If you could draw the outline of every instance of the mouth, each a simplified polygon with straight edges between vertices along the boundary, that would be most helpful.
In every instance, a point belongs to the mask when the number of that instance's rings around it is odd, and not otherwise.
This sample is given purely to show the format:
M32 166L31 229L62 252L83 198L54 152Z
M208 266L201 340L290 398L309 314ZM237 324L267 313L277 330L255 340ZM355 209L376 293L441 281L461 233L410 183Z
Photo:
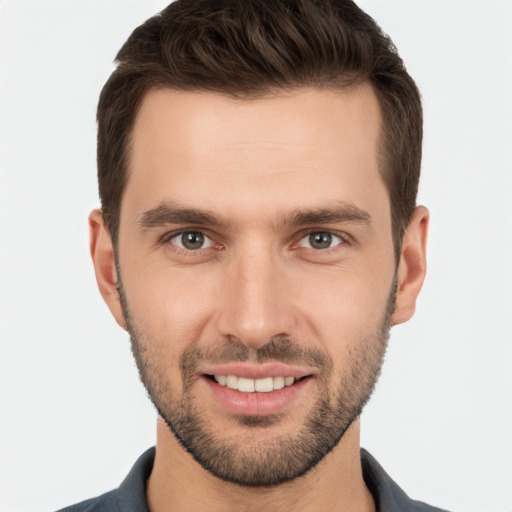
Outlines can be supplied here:
M308 375L302 377L286 376L269 376L255 379L246 377L229 374L230 375L215 374L217 375L205 375L207 378L221 386L244 393L268 393L292 386L298 382L307 379L312 376Z
M232 414L246 416L267 416L292 411L300 401L305 399L314 379L315 375L307 371L279 364L259 366L245 365L230 365L209 369L203 368L202 381L206 386L205 390L217 407Z

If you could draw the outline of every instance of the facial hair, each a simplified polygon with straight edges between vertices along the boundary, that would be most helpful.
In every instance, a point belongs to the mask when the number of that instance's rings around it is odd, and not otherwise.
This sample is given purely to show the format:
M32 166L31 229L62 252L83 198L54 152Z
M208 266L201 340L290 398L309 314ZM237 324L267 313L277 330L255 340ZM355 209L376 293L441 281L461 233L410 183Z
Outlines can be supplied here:
M179 369L182 381L181 389L173 389L168 378L169 370L162 355L155 350L150 338L138 325L131 311L118 273L118 289L127 329L130 335L132 350L141 379L153 404L180 444L205 469L218 478L244 486L263 487L278 485L300 477L312 469L338 444L349 427L362 411L372 394L382 366L389 336L391 317L395 305L396 285L391 290L381 322L372 333L353 343L347 366L335 388L331 391L334 365L328 354L303 342L282 336L274 337L260 349L249 349L238 339L229 336L204 348L197 346L184 351L180 358ZM269 430L282 420L281 415L263 416L234 416L241 427L240 436L227 439L214 429L202 411L197 407L196 386L198 365L205 361L216 364L250 361L290 364L297 363L319 370L315 377L317 388L315 403L297 434L270 434Z

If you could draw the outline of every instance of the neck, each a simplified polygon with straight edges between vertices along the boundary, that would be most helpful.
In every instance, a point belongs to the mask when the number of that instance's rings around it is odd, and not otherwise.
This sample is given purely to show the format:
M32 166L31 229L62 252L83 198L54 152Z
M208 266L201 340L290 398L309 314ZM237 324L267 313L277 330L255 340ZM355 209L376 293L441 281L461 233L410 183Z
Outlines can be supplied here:
M346 512L375 512L373 499L364 482L361 467L359 442L360 424L358 419L349 427L340 443L314 468L305 475L285 484L268 488L250 488L223 481L203 469L180 445L163 420L159 417L157 427L157 441L154 467L147 484L148 505L151 512L177 512L193 510L207 510L211 512L230 510L245 512L282 509L291 512L335 511L342 510Z

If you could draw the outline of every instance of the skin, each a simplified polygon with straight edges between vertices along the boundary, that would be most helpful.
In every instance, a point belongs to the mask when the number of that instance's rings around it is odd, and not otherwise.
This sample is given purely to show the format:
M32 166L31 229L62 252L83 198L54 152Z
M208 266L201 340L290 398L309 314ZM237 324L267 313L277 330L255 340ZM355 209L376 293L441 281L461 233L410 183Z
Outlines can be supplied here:
M179 400L181 387L180 356L192 348L212 349L224 339L236 340L255 353L276 336L287 336L325 354L333 364L326 387L319 387L323 376L308 368L313 376L296 399L291 401L269 428L249 429L214 399L200 376L190 384L193 401L215 433L244 450L245 443L264 447L271 440L297 436L316 403L316 392L333 392L350 369L360 341L378 331L395 278L397 283L395 307L390 320L394 326L411 318L426 271L425 250L429 211L419 206L405 234L398 270L393 250L389 196L379 173L377 158L381 119L377 99L370 86L364 85L350 91L296 90L262 99L238 100L220 94L160 90L147 93L134 127L129 180L122 199L118 253L124 292L137 328L159 363L160 371ZM373 511L374 502L362 478L359 454L359 419L352 423L337 446L306 475L272 488L249 488L221 480L204 469L181 446L162 419L158 421L155 465L147 486L148 502L152 512L164 512L172 502L172 510L264 510ZM99 289L120 326L127 328L116 286L118 280L111 238L98 209L90 214L91 248ZM171 205L208 211L226 223L146 222L158 206ZM333 222L289 222L298 211L340 210L363 213L364 220L346 216ZM176 231L184 228L205 233L213 244L195 252L177 247ZM333 247L321 251L308 245L310 231L335 233Z

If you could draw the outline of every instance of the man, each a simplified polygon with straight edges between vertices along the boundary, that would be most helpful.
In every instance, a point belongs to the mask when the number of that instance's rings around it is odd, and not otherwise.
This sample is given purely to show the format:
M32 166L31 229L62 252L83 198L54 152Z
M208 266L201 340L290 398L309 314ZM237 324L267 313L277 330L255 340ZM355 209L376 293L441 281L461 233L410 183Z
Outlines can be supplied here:
M359 447L360 415L373 390L380 370L391 326L407 321L413 314L426 269L425 254L428 212L415 204L421 157L422 117L419 93L387 36L352 1L179 0L135 30L117 56L118 65L102 91L98 108L98 173L102 208L90 214L91 250L99 288L117 322L129 332L140 376L159 414L156 448L143 454L119 489L64 510L183 511L187 510L388 511L432 511L432 507L409 499L370 455Z

